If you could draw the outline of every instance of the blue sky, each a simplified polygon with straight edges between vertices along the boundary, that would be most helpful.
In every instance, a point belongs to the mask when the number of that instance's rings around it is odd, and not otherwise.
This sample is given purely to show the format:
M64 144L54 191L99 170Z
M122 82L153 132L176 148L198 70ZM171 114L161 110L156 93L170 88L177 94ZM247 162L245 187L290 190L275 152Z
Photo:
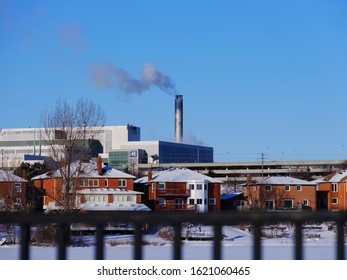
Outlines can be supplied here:
M194 144L206 144L214 148L214 161L260 161L263 152L267 161L292 160L347 159L346 101L347 95L347 2L343 0L242 1L230 0L208 1L111 0L85 1L22 1L0 0L0 77L1 109L0 128L20 128L40 126L40 114L54 106L58 97L69 100L73 104L82 97L89 99L104 109L107 117L106 125L125 125L129 123L141 127L142 140L174 141L174 97L176 93L183 94L184 110L184 137L186 142Z

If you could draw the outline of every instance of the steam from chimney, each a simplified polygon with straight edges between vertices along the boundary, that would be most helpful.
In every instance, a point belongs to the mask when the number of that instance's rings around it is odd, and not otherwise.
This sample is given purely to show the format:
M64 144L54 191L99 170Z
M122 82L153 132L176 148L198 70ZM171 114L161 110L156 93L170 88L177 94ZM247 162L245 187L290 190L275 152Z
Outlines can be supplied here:
M141 94L145 91L149 90L151 86L155 86L165 92L169 94L176 94L177 90L171 78L157 70L153 64L149 63L145 63L143 69L141 70L139 79L134 78L131 74L123 69L116 67L116 65L110 62L106 61L98 64L93 64L90 69L91 70L92 78L95 84L100 87L109 88L117 88L126 93L134 93Z

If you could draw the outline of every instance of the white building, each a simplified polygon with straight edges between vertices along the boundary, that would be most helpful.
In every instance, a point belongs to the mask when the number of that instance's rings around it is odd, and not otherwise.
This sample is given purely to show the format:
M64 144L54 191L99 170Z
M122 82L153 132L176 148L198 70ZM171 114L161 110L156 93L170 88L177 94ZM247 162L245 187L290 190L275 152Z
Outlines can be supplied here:
M102 133L97 136L92 143L93 147L91 157L94 158L101 154L104 162L108 162L110 166L123 170L132 164L145 163L200 162L213 162L213 148L209 147L179 143L160 141L141 141L140 128L132 125L127 125L123 126L104 126ZM50 147L48 142L44 138L44 128L18 128L16 129L0 129L0 164L2 168L18 167L24 161L35 161L42 160L50 155Z

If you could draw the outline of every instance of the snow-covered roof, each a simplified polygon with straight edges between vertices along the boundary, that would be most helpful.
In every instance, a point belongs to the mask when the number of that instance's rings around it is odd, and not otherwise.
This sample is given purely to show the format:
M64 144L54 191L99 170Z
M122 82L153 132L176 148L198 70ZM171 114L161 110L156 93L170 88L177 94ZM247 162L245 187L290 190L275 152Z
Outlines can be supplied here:
M100 195L104 193L105 194L109 194L128 195L139 195L143 194L142 192L138 192L136 191L130 190L123 188L88 188L86 189L78 190L78 193L81 194L100 194Z
M343 170L333 173L330 174L324 177L318 179L313 182L319 183L326 182L343 182L347 181L347 170Z
M222 183L222 181L213 178L199 173L186 168L172 168L167 170L159 172L160 173L153 174L151 182L186 182L195 181L213 183ZM134 181L134 183L148 183L148 176L140 178Z
M80 211L81 210L86 211L152 211L147 206L141 203L84 203L79 206Z
M87 162L83 162L82 161L80 170L78 177L93 178L120 178L124 179L129 178L135 178L135 176L126 173L113 168L106 165L103 166L102 170L103 170L102 174L99 174L97 170L97 162L93 161L85 161ZM56 171L51 171L44 174L33 177L32 180L44 179L53 178L57 178L61 177L59 170L54 170ZM72 163L70 169L72 173L77 171L80 163L77 161Z
M26 182L28 181L20 177L15 175L11 172L7 172L2 170L0 170L0 182Z
M278 176L274 176L270 177L267 177L257 181L256 184L271 185L317 185L315 184L317 183L304 180L291 177L287 176L282 177Z

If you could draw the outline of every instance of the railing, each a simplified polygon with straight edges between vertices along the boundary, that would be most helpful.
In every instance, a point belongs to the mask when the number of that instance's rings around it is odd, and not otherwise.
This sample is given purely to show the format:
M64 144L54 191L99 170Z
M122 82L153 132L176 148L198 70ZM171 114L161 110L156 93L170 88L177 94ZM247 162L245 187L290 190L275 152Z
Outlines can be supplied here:
M132 213L116 214L94 214L90 213L80 214L76 213L62 214L30 214L0 213L0 224L18 224L21 230L20 259L24 260L29 259L30 233L31 227L40 224L55 224L57 228L56 238L57 242L57 259L66 259L66 230L72 223L82 223L95 224L96 245L95 248L95 259L104 259L104 225L110 222L121 223L131 223L135 224L133 257L136 261L142 259L142 237L143 233L142 229L144 224L157 225L170 225L174 228L173 247L173 253L172 258L176 260L182 259L181 250L181 223L206 224L212 225L214 230L213 247L213 253L211 258L217 260L221 259L222 225L229 225L250 224L253 228L253 259L257 260L261 259L262 254L261 237L261 227L269 223L290 222L294 224L296 229L294 238L295 248L294 259L299 260L303 259L303 239L302 228L305 223L310 222L320 222L331 221L336 223L337 236L336 249L336 259L341 260L345 258L345 224L347 221L347 212L313 212L291 213L244 212L193 213L157 212L143 212L134 214Z
M158 190L157 196L190 196L190 190L188 189L173 189L167 188L169 189L162 189Z
M174 211L172 210L179 211L196 211L196 205L191 204L187 204L171 202L166 201L165 204L157 204L158 210L163 211Z

